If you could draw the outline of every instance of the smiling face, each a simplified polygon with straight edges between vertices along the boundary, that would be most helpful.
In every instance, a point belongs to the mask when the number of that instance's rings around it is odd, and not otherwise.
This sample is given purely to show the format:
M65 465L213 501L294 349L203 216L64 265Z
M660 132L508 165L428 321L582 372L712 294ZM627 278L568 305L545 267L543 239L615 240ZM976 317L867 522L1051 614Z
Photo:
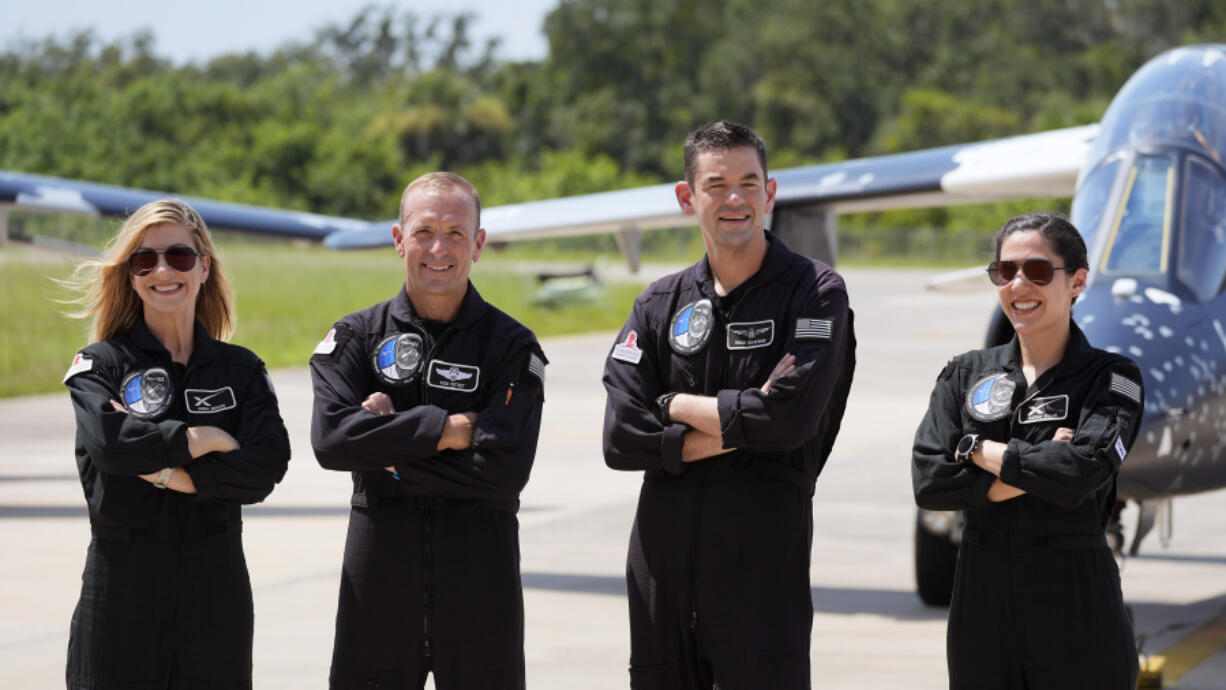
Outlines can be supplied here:
M459 187L422 187L411 191L405 201L402 222L393 227L393 237L397 251L406 262L406 288L411 300L422 317L437 318L431 313L440 311L424 304L445 305L444 314L457 309L465 294L472 262L478 262L485 239L485 231L477 228L476 211L473 199Z
M1020 338L1027 339L1050 337L1062 337L1068 328L1073 299L1083 291L1088 271L1082 268L1075 271L1056 270L1050 284L1040 286L1032 283L1020 269L1011 281L997 288L1001 306ZM1029 259L1045 259L1055 267L1065 266L1065 261L1050 246L1037 230L1026 230L1010 233L1000 245L999 260L1021 263Z
M191 270L180 272L170 267L165 256L159 254L157 264L151 272L142 276L130 276L130 284L141 300L146 320L151 321L165 317L194 318L198 295L209 274L210 258L206 256L198 256ZM148 227L143 234L138 249L150 249L160 252L177 245L185 246L198 251L192 232L182 225L173 223L166 223Z
M748 145L730 149L710 149L699 152L695 158L693 183L679 182L676 187L677 197L683 211L688 215L696 215L709 250L713 247L733 249L745 246L760 236L764 228L766 215L773 210L776 186L774 179L767 180L756 149Z

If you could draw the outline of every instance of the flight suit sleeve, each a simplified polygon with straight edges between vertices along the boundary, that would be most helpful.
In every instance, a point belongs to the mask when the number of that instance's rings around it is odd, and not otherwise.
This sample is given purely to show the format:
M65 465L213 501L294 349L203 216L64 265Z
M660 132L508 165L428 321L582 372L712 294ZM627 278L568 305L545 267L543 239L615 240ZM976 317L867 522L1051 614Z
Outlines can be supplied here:
M950 361L942 371L931 394L929 407L916 432L913 446L912 467L913 488L917 505L926 510L962 510L989 507L991 503L988 498L988 492L996 477L972 463L955 462L954 453L958 442L965 433L962 426L961 408L964 394L956 361Z
M395 464L435 456L448 412L440 407L424 404L393 414L376 415L362 408L362 403L375 387L362 342L351 325L342 322L335 325L335 347L328 353L315 352L310 361L314 393L311 439L317 462L326 469L345 471L376 471Z
M277 398L263 364L259 363L258 368L253 370L242 398L239 427L234 435L240 446L234 451L208 453L184 468L190 475L197 491L196 500L215 500L245 504L258 503L265 499L285 474L290 456L290 446L287 432L279 412Z
M852 322L847 295L841 284L818 293L809 299L799 312L779 326L789 332L784 351L796 357L794 372L775 380L768 395L756 387L743 390L723 389L716 394L724 447L758 452L789 451L799 447L817 432L831 396L840 381L840 370L852 361Z
M452 488L476 489L501 493L517 493L526 485L535 456L541 420L546 359L538 344L533 340L503 356L488 388L488 397L477 414L471 445L468 449L435 451L428 459L397 460L395 470L402 481L442 491Z
M111 402L120 400L120 386L124 371L119 363L108 362L102 357L86 352L79 355L93 360L88 370L70 374L64 382L69 390L77 423L78 441L99 471L110 474L132 476L154 473L166 468L186 465L193 461L188 448L187 423L170 419L159 421L142 419L114 407Z
M1003 456L1000 474L1001 481L1065 508L1076 507L1108 484L1116 475L1138 433L1143 406L1142 377L1136 365L1129 362L1103 368L1093 381L1091 390L1079 415L1078 423L1071 441L1046 441L1031 443L1018 439L1011 440Z
M655 412L655 399L665 392L654 346L654 332L647 316L645 302L637 300L629 318L621 331L606 363L602 380L607 393L603 432L603 451L606 464L613 469L630 471L663 469L673 475L679 475L683 468L682 453L687 425L678 423L663 424ZM630 341L639 354L625 347Z

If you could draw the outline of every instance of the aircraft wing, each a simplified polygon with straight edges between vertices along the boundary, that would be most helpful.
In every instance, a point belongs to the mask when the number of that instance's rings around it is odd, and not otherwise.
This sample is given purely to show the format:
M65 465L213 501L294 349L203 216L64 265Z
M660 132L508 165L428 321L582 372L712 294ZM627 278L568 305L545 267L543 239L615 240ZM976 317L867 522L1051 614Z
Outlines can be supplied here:
M1098 129L1098 124L1026 135L919 151L778 170L773 175L779 183L777 209L818 205L839 213L996 201L1014 198L1071 196L1077 177ZM671 183L631 189L499 206L483 210L482 223L492 241L505 241L691 225L695 220L680 213ZM196 208L211 227L322 240L326 246L343 249L390 246L392 220L375 222L187 197L181 197ZM165 193L0 170L0 204L31 210L126 216L148 201L169 196Z
M1070 197L1099 125L1089 125L1039 133L919 151L778 170L771 175L778 180L777 210L793 206L823 206L840 213L1001 201L1009 198ZM684 226L696 222L680 212L671 183L625 190L506 205L483 210L482 221L490 240L500 241ZM324 243L331 248L348 249L390 245L392 221L372 224L365 230L329 236Z
M175 195L163 192L136 189L0 170L0 204L25 210L125 217L147 202ZM351 232L367 228L371 223L366 221L301 212L230 203L185 196L181 198L195 208L210 227L320 240L334 233Z

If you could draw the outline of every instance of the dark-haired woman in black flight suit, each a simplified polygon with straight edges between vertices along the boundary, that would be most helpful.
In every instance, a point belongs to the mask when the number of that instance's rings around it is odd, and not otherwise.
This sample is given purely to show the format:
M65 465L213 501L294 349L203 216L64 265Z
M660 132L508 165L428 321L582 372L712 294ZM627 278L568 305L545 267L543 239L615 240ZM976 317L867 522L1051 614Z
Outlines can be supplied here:
M1009 344L956 356L939 375L928 410L917 431L913 451L913 484L918 506L929 510L963 510L966 518L948 623L947 656L952 690L1134 689L1138 663L1132 630L1122 600L1118 569L1104 536L1116 495L1116 475L1138 431L1143 399L1141 374L1131 359L1091 347L1071 318L1072 302L1084 288L1088 267L1084 242L1071 224L1056 215L1029 214L1010 220L996 235L996 259L987 270L1017 335Z

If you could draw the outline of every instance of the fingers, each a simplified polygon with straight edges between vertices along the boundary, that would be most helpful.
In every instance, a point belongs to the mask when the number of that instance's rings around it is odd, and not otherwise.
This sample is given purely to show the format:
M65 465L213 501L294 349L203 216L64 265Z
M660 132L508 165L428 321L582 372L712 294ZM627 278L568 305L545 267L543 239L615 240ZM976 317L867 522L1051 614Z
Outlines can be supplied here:
M113 407L116 411L121 412L126 414L127 412L126 408L118 402L112 399L110 402Z
M796 357L790 353L784 355L774 368L767 380L761 388L763 393L769 393L773 383L776 379L791 374L795 369Z
M1072 441L1074 434L1074 430L1066 427L1059 427L1053 436L1053 441Z
M362 402L362 408L376 415L382 415L395 413L390 397L385 393L381 392L374 392Z

